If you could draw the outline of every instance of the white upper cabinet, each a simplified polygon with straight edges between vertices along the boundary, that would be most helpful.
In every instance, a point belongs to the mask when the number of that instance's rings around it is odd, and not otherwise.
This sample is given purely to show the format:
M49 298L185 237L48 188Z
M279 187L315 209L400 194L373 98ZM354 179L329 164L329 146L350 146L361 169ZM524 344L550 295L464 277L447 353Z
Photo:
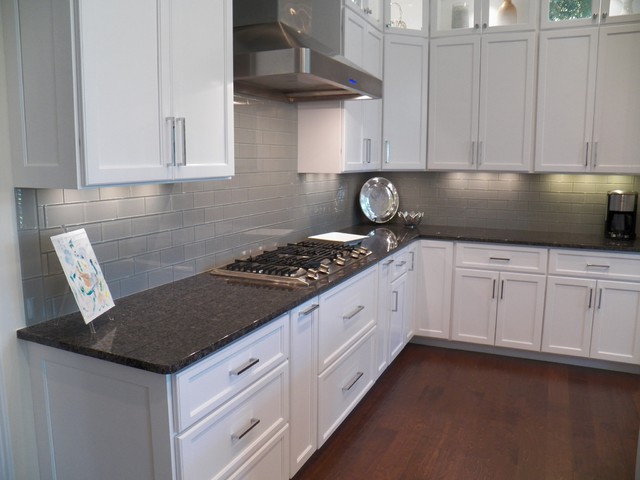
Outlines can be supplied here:
M70 3L16 0L19 26L19 62L9 61L21 77L21 99L15 116L23 139L21 151L14 151L15 186L67 188L222 177L233 175L233 117L232 102L231 1L210 2L203 0L176 1L164 0L141 0L137 2L85 0Z
M533 131L535 67L535 32L516 33L439 38L431 41L430 52L428 169L436 170L530 171L533 153Z
M542 1L541 22L541 28L560 28L570 26L583 26L634 21L640 20L640 2L633 0L577 0L570 2L559 0Z
M431 5L431 36L468 34L472 33L493 31L534 30L537 23L538 0L432 0Z
M422 170L426 169L427 147L428 39L403 35L385 34L385 52L383 92L383 133L382 170Z
M382 99L372 100L328 101L302 103L298 105L298 171L302 173L337 173L378 170L381 163ZM344 8L344 37L343 54L345 58L364 70L378 77L382 75L383 33L349 8Z
M424 36L428 36L428 16L429 4L428 0L384 0L384 5L385 31L392 33L397 33Z
M371 24L378 28L382 28L383 13L382 0L345 0L344 4L364 18Z
M549 172L640 173L640 146L635 139L640 128L640 96L637 91L640 80L640 62L634 60L640 51L640 24L635 24L583 29L568 29L542 32L540 38L536 152L535 171Z

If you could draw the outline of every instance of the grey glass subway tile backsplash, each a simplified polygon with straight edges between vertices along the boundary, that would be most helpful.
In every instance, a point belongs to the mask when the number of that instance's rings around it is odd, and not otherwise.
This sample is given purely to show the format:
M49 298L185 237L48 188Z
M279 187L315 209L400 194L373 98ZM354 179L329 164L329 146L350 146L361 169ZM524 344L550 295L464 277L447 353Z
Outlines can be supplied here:
M267 101L235 107L236 175L230 179L185 183L115 187L86 190L16 190L16 198L25 308L28 325L75 311L76 307L49 238L66 230L86 229L115 299L187 277L226 263L236 257L315 234L346 227L363 221L357 203L358 192L365 180L376 174L314 175L297 173L297 112L295 106ZM401 209L425 211L423 223L588 233L601 233L603 226L607 191L616 188L640 190L640 177L589 175L540 175L485 173L384 173L399 189Z

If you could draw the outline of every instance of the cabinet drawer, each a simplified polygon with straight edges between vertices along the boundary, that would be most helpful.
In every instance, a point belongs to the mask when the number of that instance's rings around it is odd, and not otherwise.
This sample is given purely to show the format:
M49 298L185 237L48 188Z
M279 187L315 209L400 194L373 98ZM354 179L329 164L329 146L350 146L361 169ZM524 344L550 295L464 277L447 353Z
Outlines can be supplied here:
M456 246L456 267L492 269L503 271L519 271L533 273L545 273L547 264L547 250L542 248L533 248L504 246L496 247L495 245L475 244L458 243Z
M336 362L328 369L319 376L318 397L318 449L353 409L372 385L374 380L374 339L375 327L363 337Z
M288 363L285 363L261 378L221 408L199 422L191 428L176 437L176 449L179 477L185 479L216 479L225 478L259 451L263 445L288 423L289 408L288 399Z
M408 271L412 269L413 257L412 253L407 248L394 256L394 262L390 265L390 269L391 281L395 280Z
M319 330L318 368L320 373L342 354L369 329L376 323L377 268L371 268L352 279L336 287L320 297Z
M228 480L261 480L265 479L274 480L289 480L289 467L288 463L289 453L289 429L287 425L286 427L273 437L230 476Z
M289 332L288 318L283 316L241 339L237 342L188 368L174 376L175 408L178 433L207 414L280 363L288 358Z
M569 250L552 250L550 251L549 266L549 273L560 275L583 276L594 278L613 278L636 281L640 281L640 255L636 254L614 254L589 251Z

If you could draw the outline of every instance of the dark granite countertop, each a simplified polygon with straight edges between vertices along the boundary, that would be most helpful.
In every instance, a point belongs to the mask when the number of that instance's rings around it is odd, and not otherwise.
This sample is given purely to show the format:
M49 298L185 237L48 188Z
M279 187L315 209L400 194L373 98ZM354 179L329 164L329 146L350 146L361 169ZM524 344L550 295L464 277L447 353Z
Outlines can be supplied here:
M614 242L599 236L439 226L422 226L418 229L407 229L400 225L377 225L367 224L345 229L350 233L370 235L363 243L373 250L372 255L311 287L276 287L231 280L204 273L118 300L115 307L93 321L95 333L85 324L79 312L19 330L16 335L22 339L161 374L174 373L225 346L379 261L394 250L420 238L446 240L503 243L534 246L605 250L614 252L640 252L640 241Z

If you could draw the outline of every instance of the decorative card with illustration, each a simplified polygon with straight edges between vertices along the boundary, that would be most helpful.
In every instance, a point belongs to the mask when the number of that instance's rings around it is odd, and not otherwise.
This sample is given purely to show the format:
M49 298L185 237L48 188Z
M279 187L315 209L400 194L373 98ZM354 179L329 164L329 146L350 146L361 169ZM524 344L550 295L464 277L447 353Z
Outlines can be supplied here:
M112 297L85 230L80 229L74 231L52 236L51 239L74 297L86 324L90 322L114 306Z

